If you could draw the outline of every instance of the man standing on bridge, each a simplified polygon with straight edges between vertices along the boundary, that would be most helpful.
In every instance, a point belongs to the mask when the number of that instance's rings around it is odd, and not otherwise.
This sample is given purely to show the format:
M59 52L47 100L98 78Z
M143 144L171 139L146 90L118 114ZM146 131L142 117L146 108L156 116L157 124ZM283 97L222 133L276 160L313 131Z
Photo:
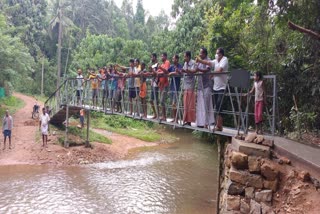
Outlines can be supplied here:
M160 90L160 102L162 109L162 117L159 119L166 122L166 106L165 106L167 95L169 83L168 76L167 76L169 72L168 71L169 67L170 69L170 63L168 59L167 61L167 53L165 52L161 54L162 64L158 67L157 74L158 76L159 74L159 81L158 86Z
M13 126L13 120L11 116L10 114L9 116L9 112L10 111L6 110L6 113L3 119L2 128L3 128L4 140L4 144L3 151L6 147L6 139L8 136L9 140L9 149L11 149L11 133Z
M223 120L221 115L220 115L224 94L227 86L228 80L228 76L224 72L228 72L228 61L227 57L224 56L224 49L219 47L216 51L215 60L211 61L200 60L198 57L197 62L213 67L216 74L215 73L213 77L214 83L213 89L214 95L215 107L216 113L217 111L216 126L215 131L222 131L223 127Z

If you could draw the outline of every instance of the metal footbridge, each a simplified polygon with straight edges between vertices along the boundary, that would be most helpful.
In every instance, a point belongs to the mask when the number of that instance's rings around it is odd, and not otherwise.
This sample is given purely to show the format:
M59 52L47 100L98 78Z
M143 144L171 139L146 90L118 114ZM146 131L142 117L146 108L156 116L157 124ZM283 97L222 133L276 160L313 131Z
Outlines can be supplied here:
M129 117L136 120L143 120L170 126L174 128L185 128L214 134L223 136L232 137L240 132L245 133L254 128L254 97L249 95L245 96L249 91L253 83L253 77L248 76L250 87L240 85L238 80L240 72L236 70L228 73L210 73L210 75L228 75L229 80L225 91L223 94L223 103L218 109L214 108L213 113L216 117L218 110L223 117L224 122L222 131L214 131L215 124L208 124L208 126L202 127L197 127L197 120L189 124L185 124L183 120L184 103L183 99L184 91L184 81L187 75L173 76L168 76L170 85L176 77L181 77L181 85L179 90L172 96L176 96L176 104L174 107L170 100L170 89L166 100L164 100L166 111L166 120L160 119L161 112L157 106L160 106L159 100L155 99L152 102L156 108L157 118L153 118L153 114L150 101L151 93L159 93L152 89L152 82L153 76L146 76L140 77L146 79L147 89L146 105L147 109L147 116L144 118L142 99L136 90L137 97L132 100L132 115L130 111L129 88L127 83L122 89L116 87L115 91L107 87L116 79L106 78L106 87L102 90L99 84L97 103L93 103L92 96L91 80L83 79L80 97L77 96L78 84L79 79L73 78L65 79L58 89L51 95L45 103L45 106L49 106L51 113L51 124L59 125L65 122L68 124L68 118L75 115L79 114L80 109L84 109L88 112L92 111L101 112L108 114ZM275 134L277 106L277 99L276 75L269 75L264 77L266 88L267 105L264 111L264 132L273 135ZM194 92L195 96L202 91L198 89L199 77L204 74L193 74L195 77L195 83ZM132 77L114 76L118 81L122 80L125 84L131 78L141 78L138 76ZM212 101L215 94L211 90ZM105 97L102 96L105 89ZM174 118L176 122L171 122ZM157 94L153 94L155 98ZM172 112L176 112L174 116ZM197 102L197 97L194 101ZM176 109L176 111L171 110Z

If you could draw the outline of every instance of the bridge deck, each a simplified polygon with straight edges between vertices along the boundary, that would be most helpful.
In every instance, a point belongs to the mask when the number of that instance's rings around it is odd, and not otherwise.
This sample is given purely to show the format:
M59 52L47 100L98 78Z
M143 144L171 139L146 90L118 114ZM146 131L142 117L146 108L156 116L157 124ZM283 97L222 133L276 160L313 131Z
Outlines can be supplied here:
M227 127L223 127L223 131L213 131L214 127L216 126L212 125L207 128L200 128L196 126L196 123L191 123L191 126L187 125L183 125L183 123L180 119L178 123L169 122L173 120L173 118L167 118L167 120L166 121L157 119L152 119L153 115L148 115L147 118L142 117L135 115L129 115L128 112L119 113L114 111L113 112L109 110L105 111L98 107L99 108L92 108L91 106L85 105L83 108L87 110L99 112L102 112L109 115L119 115L127 117L138 120L149 121L155 123L167 125L171 126L174 128L182 128L194 130L213 134L218 135L229 137L233 137L237 134L237 130L233 128ZM82 108L79 106L72 105L74 106L69 106L70 109L76 109L80 110Z

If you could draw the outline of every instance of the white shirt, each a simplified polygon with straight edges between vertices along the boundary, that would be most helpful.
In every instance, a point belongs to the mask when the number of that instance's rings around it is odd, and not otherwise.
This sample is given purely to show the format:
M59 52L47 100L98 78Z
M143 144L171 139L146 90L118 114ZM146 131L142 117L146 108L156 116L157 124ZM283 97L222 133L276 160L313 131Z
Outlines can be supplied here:
M262 86L263 82L264 81L260 81L256 82L255 80L254 84L255 90L255 101L263 101L264 99L264 94Z
M83 90L83 85L82 87L83 80L83 76L81 75L77 75L76 79L77 77L77 90Z
M217 91L221 90L225 90L227 85L228 79L228 75L226 74L217 74L219 75L214 75L213 80L214 78L214 83L213 90ZM228 71L228 61L227 57L223 56L219 63L218 60L214 59L216 60L211 61L211 65L214 66L214 72L215 72L220 68L222 68L224 73Z
M42 113L40 117L41 125L43 126L48 125L48 124L50 120L50 118L48 114L46 112L44 116L43 113Z

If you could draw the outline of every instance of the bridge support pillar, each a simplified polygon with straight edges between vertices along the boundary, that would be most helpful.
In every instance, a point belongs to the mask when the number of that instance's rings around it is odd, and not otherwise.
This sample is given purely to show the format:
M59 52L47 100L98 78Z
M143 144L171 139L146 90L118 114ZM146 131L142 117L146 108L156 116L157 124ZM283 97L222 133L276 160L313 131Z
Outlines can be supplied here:
M68 133L69 119L69 106L67 103L66 108L66 117L65 132L65 136L64 147L67 148L69 147L68 137Z
M87 132L86 136L85 147L88 148L90 147L89 138L89 134L90 120L90 110L87 110L86 114L87 116Z

